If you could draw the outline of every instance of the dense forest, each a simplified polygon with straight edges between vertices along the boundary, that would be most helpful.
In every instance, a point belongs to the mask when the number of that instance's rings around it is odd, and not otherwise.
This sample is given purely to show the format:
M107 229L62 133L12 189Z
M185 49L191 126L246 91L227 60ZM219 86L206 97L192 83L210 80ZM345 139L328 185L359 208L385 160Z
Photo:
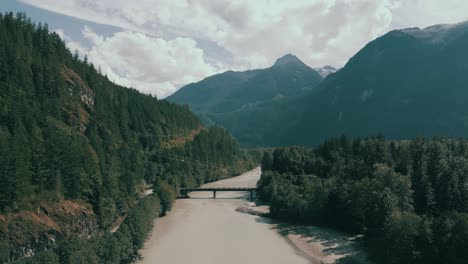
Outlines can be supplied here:
M468 178L468 140L432 139L420 138L410 141L387 141L381 136L363 139L357 138L352 140L343 136L339 138L327 140L314 149L295 147L278 148L263 155L262 166L264 171L258 184L260 197L271 204L271 215L278 218L314 224L327 225L357 234L363 234L372 259L377 263L465 263L468 258Z
M253 161L224 130L217 128L205 129L195 115L186 108L114 84L86 59L71 53L56 33L49 31L46 24L35 24L23 14L0 14L0 263L16 260L20 263L130 263L138 257L138 252L151 228L154 218L169 211L179 187L190 187L238 173L253 166ZM22 255L35 257L21 259Z

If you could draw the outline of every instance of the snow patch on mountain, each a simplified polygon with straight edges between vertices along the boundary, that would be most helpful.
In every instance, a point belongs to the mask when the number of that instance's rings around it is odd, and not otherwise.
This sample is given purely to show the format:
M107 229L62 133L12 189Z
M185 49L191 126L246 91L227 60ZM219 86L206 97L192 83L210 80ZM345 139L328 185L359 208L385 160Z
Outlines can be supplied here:
M328 65L320 68L315 68L314 70L318 72L322 77L325 77L332 73L336 72L337 70L337 69L331 66Z

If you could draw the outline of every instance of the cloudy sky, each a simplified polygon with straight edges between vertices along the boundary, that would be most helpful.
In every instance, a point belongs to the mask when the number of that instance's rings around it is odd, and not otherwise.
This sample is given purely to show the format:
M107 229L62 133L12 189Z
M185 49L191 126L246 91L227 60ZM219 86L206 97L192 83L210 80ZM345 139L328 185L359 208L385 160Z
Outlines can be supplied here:
M342 67L346 61L367 43L390 30L417 26L421 28L439 23L455 23L468 20L468 1L464 0L270 0L62 0L1 0L0 11L24 11L36 21L48 22L50 29L60 34L70 49L88 55L89 59L115 82L164 98L186 84L197 81L210 75L232 69L239 70L270 67L277 58L292 52L312 68L327 65Z

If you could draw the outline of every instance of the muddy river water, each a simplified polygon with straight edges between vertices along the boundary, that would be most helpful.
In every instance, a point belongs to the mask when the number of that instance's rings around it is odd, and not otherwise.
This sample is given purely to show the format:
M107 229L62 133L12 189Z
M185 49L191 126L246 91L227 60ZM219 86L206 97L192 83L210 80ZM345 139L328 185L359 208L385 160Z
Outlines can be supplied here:
M216 199L212 198L213 192L195 192L190 194L191 199L178 199L171 211L167 216L155 220L154 228L144 247L140 252L143 258L140 263L185 264L217 264L221 263L230 264L250 263L267 264L296 264L332 262L336 256L332 254L325 254L321 239L313 240L302 233L294 233L295 228L282 226L267 218L237 212L236 208L251 205L248 199L249 194L244 192L217 192ZM203 187L255 187L261 172L258 168L236 177L203 185ZM346 237L338 236L337 244L341 241L349 241ZM308 232L316 235L316 230L308 230Z

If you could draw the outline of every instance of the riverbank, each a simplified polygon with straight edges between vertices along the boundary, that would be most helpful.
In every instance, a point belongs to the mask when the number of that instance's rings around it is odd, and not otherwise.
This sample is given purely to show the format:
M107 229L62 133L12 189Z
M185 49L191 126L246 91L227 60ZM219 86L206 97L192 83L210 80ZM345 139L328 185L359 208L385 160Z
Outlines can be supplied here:
M223 192L217 194L217 199L212 199L212 192L191 193L191 199L183 199L177 200L171 212L166 216L155 220L153 230L151 235L140 252L142 256L140 263L169 263L173 264L198 263L210 264L218 263L235 264L244 263L293 264L320 263L320 261L329 261L347 254L331 250L326 241L333 241L341 245L340 239L347 240L345 236L336 237L330 235L327 240L319 240L317 235L310 233L300 233L300 231L314 231L293 225L284 224L262 216L238 212L239 208L247 208L258 211L262 215L268 212L268 205L256 206L255 203L248 202L249 193L235 192ZM261 173L260 167L239 176L203 185L203 187L255 187ZM337 250L344 247L336 246Z
M310 226L300 225L278 221L271 219L272 222L275 223L275 230L279 233L284 236L287 241L311 261L311 263L338 263L340 262L370 264L371 262L367 260L367 255L363 249L360 240L361 236L354 236L331 229L323 227ZM269 205L257 205L256 203L250 202L235 210L238 212L269 218Z

